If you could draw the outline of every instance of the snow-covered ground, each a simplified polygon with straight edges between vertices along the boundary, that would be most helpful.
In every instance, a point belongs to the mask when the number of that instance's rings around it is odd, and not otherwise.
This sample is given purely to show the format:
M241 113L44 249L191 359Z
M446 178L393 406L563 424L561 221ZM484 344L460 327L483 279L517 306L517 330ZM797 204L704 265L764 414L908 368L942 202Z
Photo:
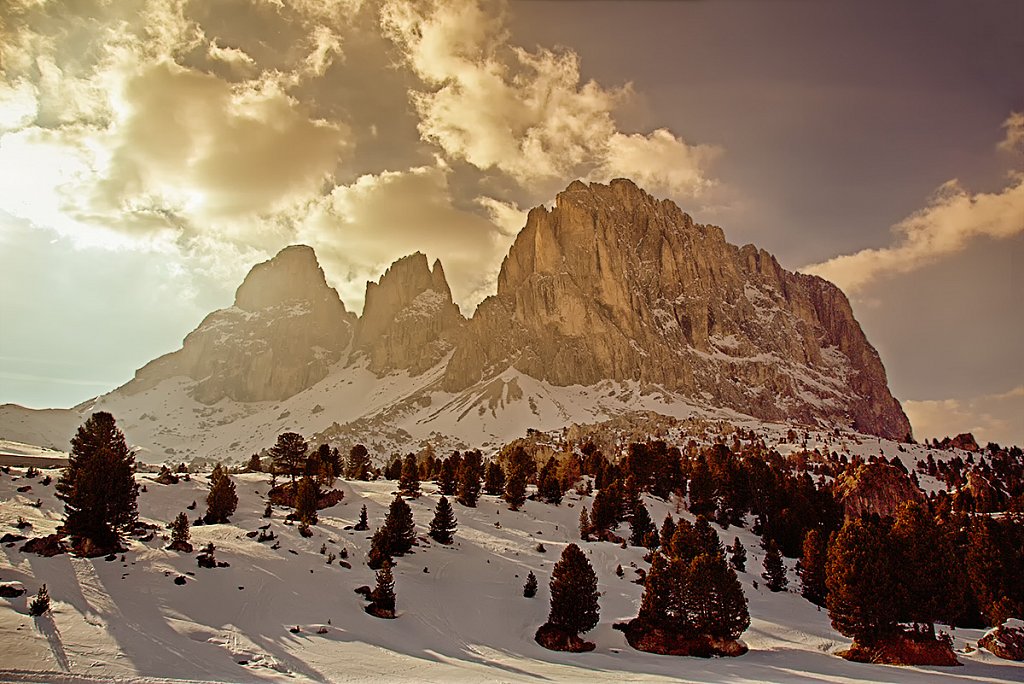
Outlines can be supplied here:
M741 658L708 660L653 655L632 650L612 624L636 616L642 588L634 583L631 564L646 568L640 549L577 540L578 507L592 503L571 493L559 507L531 501L515 513L493 497L483 496L476 510L454 504L460 525L452 548L430 543L425 535L437 498L432 484L423 485L427 494L411 503L421 539L413 554L400 559L395 569L398 619L389 621L368 616L354 587L373 584L374 574L364 565L371 533L380 523L393 496L394 482L338 483L345 501L323 512L312 538L302 539L279 508L269 521L261 517L267 485L265 475L235 475L241 505L231 524L191 528L195 547L214 541L218 560L230 562L229 568L199 569L193 555L167 551L159 535L150 542L133 541L123 559L44 558L19 552L20 543L0 547L0 581L21 581L29 591L17 599L0 599L0 681L81 682L248 681L388 681L409 682L528 681L893 682L1024 682L1024 667L978 650L964 653L984 632L957 629L955 636L962 668L903 668L850 663L833 654L850 642L830 628L827 616L793 592L798 583L790 565L790 593L773 594L752 584L760 578L762 553L753 534L737 528L719 531L725 543L738 536L748 549L748 572L739 574L751 607L752 625L742 637L752 650ZM598 644L594 653L572 654L549 652L532 641L533 632L547 619L549 574L563 547L574 540L587 552L600 580L601 623L586 637ZM0 476L0 531L14 533L19 515L33 524L28 536L50 533L58 525L62 510L52 488L16 469ZM163 526L195 500L202 513L206 478L164 486L140 475L148 490L140 495L140 519ZM35 619L27 615L27 602L43 582L54 600L51 614ZM278 550L245 535L268 522L280 541ZM335 553L347 548L352 569L326 564L320 545ZM538 575L540 590L534 599L522 598L522 586L530 569ZM657 525L675 505L648 498L646 503ZM364 503L368 508L371 532L348 531ZM181 574L188 579L183 587L172 581ZM620 563L626 573L621 579L614 572Z

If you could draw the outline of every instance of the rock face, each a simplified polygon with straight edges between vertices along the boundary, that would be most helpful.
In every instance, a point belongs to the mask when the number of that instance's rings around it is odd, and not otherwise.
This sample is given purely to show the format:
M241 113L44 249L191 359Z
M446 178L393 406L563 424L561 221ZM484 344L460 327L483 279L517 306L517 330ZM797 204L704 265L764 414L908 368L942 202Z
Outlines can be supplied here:
M330 365L340 359L351 338L356 316L346 310L336 291L328 285L312 248L297 245L285 248L272 259L253 267L237 291L234 306L211 313L184 341L182 349L154 360L136 372L135 378L121 390L129 394L147 389L168 377L185 376L198 381L191 393L197 401L211 405L225 397L244 402L285 399L311 386L326 376Z
M824 421L850 425L859 431L904 440L912 431L907 417L888 390L884 367L854 318L848 300L837 287L819 278L785 271L770 254L751 245L739 248L726 242L721 228L697 224L671 202L656 200L629 181L619 179L606 185L575 182L557 196L555 209L534 208L501 267L497 294L484 301L472 318L443 378L446 389L458 391L511 367L556 385L589 385L608 379L655 385L768 420Z
M841 474L835 479L834 488L837 501L842 505L847 518L859 517L862 513L876 513L882 517L893 516L901 505L907 501L925 502L924 495L903 471L887 463L875 462L861 465L852 471Z
M397 370L407 370L415 376L437 364L454 346L456 333L466 321L454 303L440 260L435 262L431 271L426 256L418 252L394 262L377 283L367 282L364 310L356 328L354 348L369 354L371 370L379 374Z

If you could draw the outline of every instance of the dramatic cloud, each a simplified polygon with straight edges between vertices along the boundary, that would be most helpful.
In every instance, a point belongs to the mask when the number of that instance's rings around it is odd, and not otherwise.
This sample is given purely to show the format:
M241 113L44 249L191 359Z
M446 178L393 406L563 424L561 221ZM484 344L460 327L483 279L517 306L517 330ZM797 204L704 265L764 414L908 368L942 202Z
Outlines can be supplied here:
M1006 130L1005 138L999 143L998 148L1006 151L1013 152L1024 153L1024 113L1018 112L1013 112L1002 125Z
M511 43L501 14L490 14L478 0L460 0L456 2L388 0L381 11L382 25L426 88L410 93L420 118L419 130L424 140L439 145L450 158L465 161L482 170L497 169L524 185L547 180L583 176L601 180L620 175L634 176L652 189L689 197L698 194L711 183L706 177L706 166L715 153L710 147L692 147L663 128L649 135L621 133L613 117L614 108L631 95L631 86L611 90L591 80L582 83L578 56L570 50L525 49Z
M897 240L893 246L877 249L866 249L853 254L836 257L825 262L804 267L802 271L820 276L833 282L849 294L854 293L885 276L910 272L961 251L973 240L982 237L1007 238L1024 232L1024 173L1013 173L1009 184L999 192L971 194L955 180L947 182L935 194L928 206L911 215L892 228Z
M1024 414L1024 384L1004 393L965 399L928 400L922 401L902 401L903 407L911 421L918 439L946 437L965 432L972 432L981 445L991 441L1005 446L1012 445L1024 446L1024 427L1021 423L1021 418Z

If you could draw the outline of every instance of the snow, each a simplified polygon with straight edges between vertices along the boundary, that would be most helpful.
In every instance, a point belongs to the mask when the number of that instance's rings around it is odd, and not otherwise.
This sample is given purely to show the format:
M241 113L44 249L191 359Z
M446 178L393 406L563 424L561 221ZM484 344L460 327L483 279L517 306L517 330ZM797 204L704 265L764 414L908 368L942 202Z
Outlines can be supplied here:
M0 555L0 581L22 582L28 590L21 598L0 600L0 681L86 682L243 681L395 681L399 682L568 681L851 682L1007 682L1024 680L1024 667L979 650L959 654L963 668L900 668L849 663L834 654L850 642L830 628L827 616L793 592L774 594L752 586L762 570L757 538L745 529L720 530L724 543L738 536L748 550L748 572L740 573L753 621L743 638L752 651L741 658L707 660L661 656L634 651L611 625L636 615L642 588L633 583L632 564L646 568L640 549L577 540L579 505L591 506L592 498L569 494L559 507L531 501L514 513L493 497L483 496L476 510L453 504L460 523L453 547L435 545L422 536L414 554L401 558L395 568L398 619L387 621L368 616L353 588L374 581L364 562L371 533L346 530L366 504L372 529L379 524L393 495L394 482L337 483L346 494L343 503L324 511L311 539L302 539L294 526L285 526L281 509L269 521L262 518L265 475L234 475L241 504L231 524L191 528L195 547L214 541L218 560L230 562L229 568L198 569L194 555L167 551L159 535L151 542L132 541L123 562L68 557L40 558L5 546ZM551 653L532 641L533 632L546 619L549 572L568 542L580 543L599 576L601 623L585 636L598 645L592 654ZM47 534L60 523L61 508L52 491L13 468L11 475L0 475L0 527L9 528L19 515L32 522L32 535ZM140 495L140 518L162 527L178 512L205 495L205 477L196 474L190 482L162 486L140 475L148 490ZM411 502L419 535L424 535L438 496L428 483L425 496ZM52 613L36 620L27 615L27 602L44 581L52 598ZM318 549L323 543L332 551L348 548L352 570L326 564ZM276 550L244 535L269 522L282 545ZM520 588L531 569L541 584L536 599L523 599ZM652 519L659 523L675 504L647 498ZM30 481L43 506L33 509L15 487ZM977 643L981 630L956 630L956 648ZM177 575L187 576L184 587L172 583ZM613 571L620 563L626 572L621 579ZM790 560L790 587L797 586Z

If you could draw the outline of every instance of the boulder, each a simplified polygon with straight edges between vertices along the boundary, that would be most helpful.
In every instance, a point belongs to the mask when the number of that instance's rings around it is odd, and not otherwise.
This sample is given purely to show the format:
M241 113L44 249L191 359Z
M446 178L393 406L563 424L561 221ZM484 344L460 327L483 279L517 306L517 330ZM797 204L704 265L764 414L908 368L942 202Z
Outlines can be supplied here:
M24 585L20 582L13 582L0 582L0 598L16 598L26 593Z
M893 516L901 505L907 501L925 502L924 495L907 474L894 466L878 461L857 466L839 475L833 485L836 498L843 508L847 518L858 517L864 513L875 513L882 517Z

